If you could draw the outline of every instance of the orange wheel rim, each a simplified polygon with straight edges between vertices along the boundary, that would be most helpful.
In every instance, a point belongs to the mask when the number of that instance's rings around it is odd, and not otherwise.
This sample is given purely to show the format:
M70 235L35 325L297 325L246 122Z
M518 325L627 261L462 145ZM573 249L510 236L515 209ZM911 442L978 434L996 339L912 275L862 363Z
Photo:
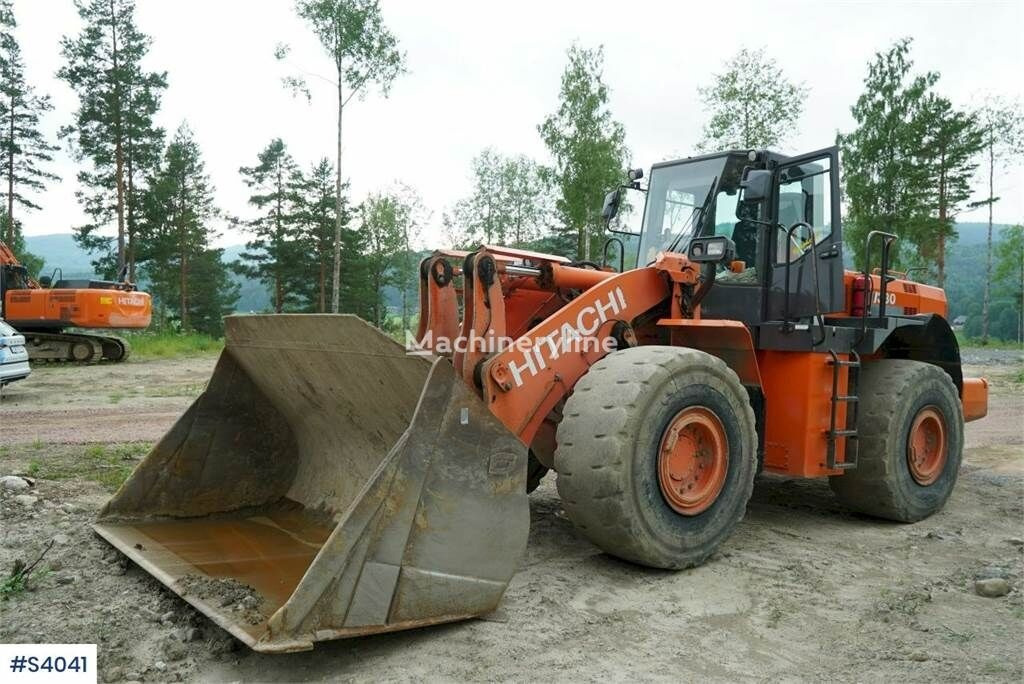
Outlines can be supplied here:
M668 424L659 444L658 463L659 485L664 498L671 508L682 515L695 516L707 510L716 500L724 485L728 468L728 440L722 423L715 413L705 407L688 407L679 412Z
M907 446L907 459L911 475L918 484L926 486L935 482L943 471L947 458L946 424L942 414L936 406L927 406L918 413L913 422L909 432Z

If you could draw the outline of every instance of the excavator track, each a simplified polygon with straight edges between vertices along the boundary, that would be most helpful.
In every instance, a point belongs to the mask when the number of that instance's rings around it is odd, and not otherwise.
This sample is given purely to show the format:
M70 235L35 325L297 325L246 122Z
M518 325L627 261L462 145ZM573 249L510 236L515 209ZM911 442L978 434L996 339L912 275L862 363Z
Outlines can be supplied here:
M26 347L31 361L84 364L96 363L101 361L112 362L125 361L130 355L130 347L127 341L119 337L103 335L94 335L75 333L27 331L23 333L26 339Z

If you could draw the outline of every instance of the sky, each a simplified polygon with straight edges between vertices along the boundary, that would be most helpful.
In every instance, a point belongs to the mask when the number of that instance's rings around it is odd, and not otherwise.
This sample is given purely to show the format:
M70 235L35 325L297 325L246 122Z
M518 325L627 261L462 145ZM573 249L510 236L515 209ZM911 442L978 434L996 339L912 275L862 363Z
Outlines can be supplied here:
M869 60L902 36L912 36L915 69L940 72L937 90L962 108L977 106L988 93L1017 99L1024 95L1024 2L691 2L648 0L644 2L381 0L384 19L406 53L408 73L396 80L387 99L372 89L345 109L343 169L356 201L401 181L417 190L431 214L422 238L425 246L442 247L441 214L470 190L470 162L484 147L550 161L536 127L556 106L568 46L604 46L611 112L624 126L634 167L696 152L706 114L698 92L739 48L765 48L790 78L809 87L802 119L780 147L783 153L805 152L833 145L837 131L849 131L854 124L849 109L860 93ZM289 0L137 0L137 24L153 41L145 68L167 71L169 83L157 122L171 133L187 121L201 147L220 209L233 216L251 217L238 167L252 165L271 138L281 137L304 168L323 156L334 157L336 103L331 85L311 78L312 102L291 97L280 78L303 71L330 76L332 66ZM78 33L82 25L71 0L13 0L29 82L53 99L54 109L42 122L53 140L59 127L71 123L78 98L55 74L61 65L60 38ZM26 234L63 233L86 221L75 199L77 165L64 147L49 169L64 179L37 198L43 209L21 215ZM1024 163L997 177L996 222L1024 221ZM243 243L246 234L224 225L219 245ZM278 42L292 46L289 66L273 59ZM960 221L986 220L987 212L961 212Z

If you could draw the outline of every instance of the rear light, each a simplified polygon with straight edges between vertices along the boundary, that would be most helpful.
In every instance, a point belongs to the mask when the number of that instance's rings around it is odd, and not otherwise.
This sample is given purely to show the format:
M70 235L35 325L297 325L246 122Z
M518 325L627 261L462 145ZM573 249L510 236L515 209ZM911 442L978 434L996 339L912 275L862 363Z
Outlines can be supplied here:
M853 281L851 299L851 316L856 317L861 317L865 315L866 301L867 296L866 287L867 282L865 276L862 274L856 276Z

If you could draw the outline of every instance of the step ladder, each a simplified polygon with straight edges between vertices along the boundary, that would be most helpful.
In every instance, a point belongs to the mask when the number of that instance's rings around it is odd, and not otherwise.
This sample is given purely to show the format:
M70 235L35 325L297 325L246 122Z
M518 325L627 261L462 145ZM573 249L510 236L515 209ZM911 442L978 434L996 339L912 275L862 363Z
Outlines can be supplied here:
M826 433L827 439L827 468L839 470L856 468L859 452L859 439L857 430L859 399L857 392L861 362L859 354L852 349L849 354L849 360L842 360L834 350L829 350L830 357L828 362L833 368L831 399L830 427ZM843 367L849 368L846 395L839 395L840 372ZM844 439L846 447L844 461L836 462L837 443L838 439ZM838 417L838 410L841 403L847 406L845 426L841 428L837 427Z

